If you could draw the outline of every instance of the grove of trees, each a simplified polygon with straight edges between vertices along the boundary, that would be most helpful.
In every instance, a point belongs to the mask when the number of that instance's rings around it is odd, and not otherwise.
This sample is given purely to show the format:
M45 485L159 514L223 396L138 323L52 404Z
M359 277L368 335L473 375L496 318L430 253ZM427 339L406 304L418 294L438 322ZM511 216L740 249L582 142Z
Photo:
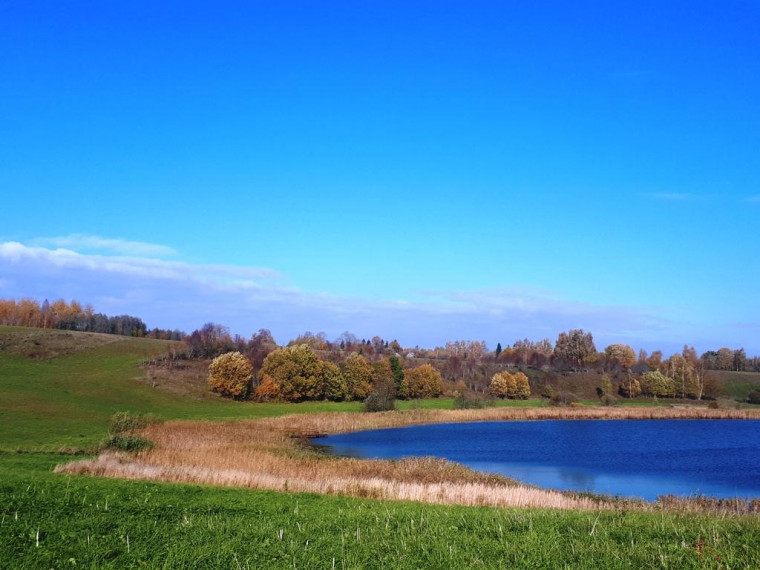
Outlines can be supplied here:
M67 302L61 299L50 302L46 299L41 303L29 298L23 298L17 301L12 299L0 299L0 325L45 328L122 335L126 336L155 338L163 340L182 340L184 333L178 330L158 329L149 329L140 318L128 315L110 316L100 313L96 313L91 305L84 305L74 300Z

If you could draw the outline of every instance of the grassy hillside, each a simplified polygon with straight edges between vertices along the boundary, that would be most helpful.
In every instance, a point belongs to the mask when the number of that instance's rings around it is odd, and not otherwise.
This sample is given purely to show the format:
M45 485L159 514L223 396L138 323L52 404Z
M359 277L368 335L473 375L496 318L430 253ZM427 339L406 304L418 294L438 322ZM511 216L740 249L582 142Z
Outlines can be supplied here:
M751 391L760 391L760 373L754 372L715 371L711 371L707 373L719 379L723 387L723 392L726 397L740 401L745 401Z
M359 410L360 404L307 403L297 405L240 403L213 397L194 399L153 387L144 382L145 373L139 366L142 361L166 348L166 341L0 326L0 450L57 450L63 447L86 448L96 444L105 436L110 416L118 411L149 412L168 418L202 419L271 416L287 413L329 410ZM37 358L37 354L51 354L51 345L59 355L53 358ZM36 346L32 355L23 347Z
M337 497L150 483L54 474L51 468L72 458L54 452L62 447L87 448L104 438L110 415L119 410L150 412L169 418L242 418L326 410L358 411L356 403L260 404L225 401L211 397L196 398L155 387L146 381L139 362L164 348L165 343L146 339L78 337L69 333L0 327L0 451L0 499L0 568L100 567L233 568L366 568L643 567L711 568L760 566L760 523L757 516L712 516L664 513L562 511L478 508L374 501ZM425 407L451 407L451 400L432 400Z

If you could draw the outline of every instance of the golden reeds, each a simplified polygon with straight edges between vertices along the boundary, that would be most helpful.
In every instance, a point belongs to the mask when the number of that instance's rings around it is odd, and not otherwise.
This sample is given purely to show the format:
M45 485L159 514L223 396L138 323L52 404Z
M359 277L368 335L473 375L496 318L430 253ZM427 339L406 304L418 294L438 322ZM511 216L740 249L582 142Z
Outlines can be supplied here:
M150 425L139 433L155 443L155 449L134 455L107 452L94 459L73 462L56 468L60 472L137 479L183 482L262 489L339 494L348 496L468 505L537 507L567 509L655 508L653 504L640 501L616 501L536 488L515 482L503 477L476 472L458 464L439 459L417 458L398 461L367 460L331 457L314 450L292 435L320 433L335 433L418 424L491 420L725 418L737 419L760 418L760 410L717 410L693 408L501 408L444 411L420 410L366 414L342 413L299 414L267 419L219 422L177 421ZM678 510L687 510L694 507L678 502Z

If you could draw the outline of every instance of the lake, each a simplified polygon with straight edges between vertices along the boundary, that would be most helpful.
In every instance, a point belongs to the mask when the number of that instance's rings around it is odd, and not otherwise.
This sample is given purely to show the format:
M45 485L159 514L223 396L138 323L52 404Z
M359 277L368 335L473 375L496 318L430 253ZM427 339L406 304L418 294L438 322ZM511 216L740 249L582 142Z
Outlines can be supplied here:
M760 497L760 420L548 420L457 423L416 426L332 435L314 442L333 454L363 458L396 459L412 456L434 456L458 462L476 470L497 473L542 487L653 499L660 495L671 494L686 496L697 494L721 497Z

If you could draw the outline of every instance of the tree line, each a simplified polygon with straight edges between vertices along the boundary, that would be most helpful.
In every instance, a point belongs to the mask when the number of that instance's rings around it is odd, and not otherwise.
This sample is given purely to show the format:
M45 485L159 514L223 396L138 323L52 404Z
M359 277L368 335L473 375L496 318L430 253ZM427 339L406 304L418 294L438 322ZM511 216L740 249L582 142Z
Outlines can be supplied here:
M252 367L248 397L260 400L281 399L291 401L310 399L359 400L367 397L389 362L404 372L427 365L441 377L442 388L433 391L454 394L470 391L505 398L523 398L531 395L564 400L569 396L558 392L578 392L584 395L595 394L608 403L618 398L648 397L694 399L713 398L720 395L720 381L711 371L760 371L758 358L747 358L744 349L723 348L698 355L694 347L684 346L683 351L664 358L662 351L638 352L626 344L612 344L598 351L591 333L578 329L560 333L556 341L521 339L503 348L500 342L492 352L483 341L453 341L435 349L404 348L395 340L389 341L377 336L370 339L360 339L347 332L330 342L324 334L303 333L280 348L268 330L262 328L248 340L238 336L232 337L224 326L208 323L188 336L185 341L188 358L211 358L234 350L247 357ZM296 382L282 376L280 371L294 369L293 362L301 362ZM404 388L397 384L395 390L396 397L417 397L412 387ZM271 370L272 361L282 362L279 368ZM275 355L267 362L268 355L276 351Z
M155 328L149 329L142 319L129 315L108 316L102 313L96 313L91 304L83 305L75 300L67 302L61 298L50 303L46 298L41 304L34 299L24 298L17 301L13 299L0 299L0 324L4 325L90 332L128 336L154 338L164 340L182 340L185 335L182 331Z
M714 371L760 371L760 357L748 358L744 349L723 347L700 354L687 344L681 352L665 357L662 351L637 351L625 344L612 344L598 351L591 333L580 329L561 332L555 341L522 339L490 351L484 341L451 341L436 348L402 347L398 341L380 337L360 338L347 331L330 341L324 333L304 332L281 348L267 329L261 329L249 338L234 335L223 325L208 322L188 335L178 330L149 329L140 318L128 315L107 316L78 301L0 300L0 324L73 330L183 341L172 345L163 359L213 359L223 354L239 351L250 363L253 370L245 397L261 399L277 398L292 401L314 398L351 400L365 399L385 373L386 365L394 367L394 392L397 397L415 397L415 393L435 393L416 389L413 383L403 389L398 370L405 371L427 365L439 375L446 393L474 392L504 397L523 397L525 386L521 376L517 381L503 376L493 385L495 376L506 372L523 374L528 380L531 395L552 398L559 392L571 392L608 398L661 397L702 399L720 396L720 379ZM262 372L268 355L279 350L269 363L279 357L309 364L295 382L285 379L279 369ZM307 347L313 356L297 358L297 347Z

